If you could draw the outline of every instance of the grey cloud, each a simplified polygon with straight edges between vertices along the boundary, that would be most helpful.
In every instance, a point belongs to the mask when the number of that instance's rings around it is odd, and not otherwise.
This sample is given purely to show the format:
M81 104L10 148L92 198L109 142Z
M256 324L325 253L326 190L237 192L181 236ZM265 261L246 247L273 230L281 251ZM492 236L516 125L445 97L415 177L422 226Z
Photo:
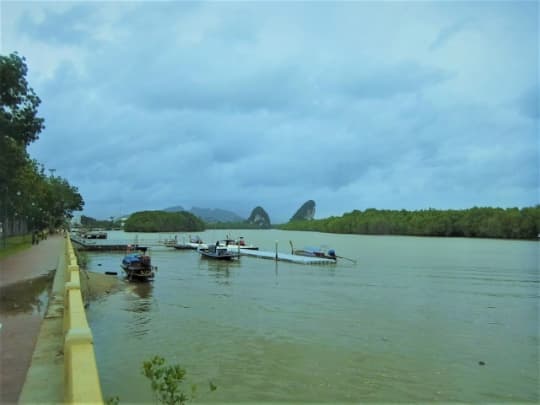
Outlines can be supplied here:
M368 71L364 70L342 75L338 81L341 91L354 97L359 98L387 98L402 94L412 93L416 93L435 85L445 82L453 77L453 73L439 68L422 65L415 62L402 62L401 64L390 66L381 66Z
M290 106L292 100L298 92L295 88L295 74L288 69L277 69L273 71L248 72L240 75L225 71L216 73L219 76L209 76L205 79L200 76L201 70L190 72L186 70L170 75L163 75L155 80L141 87L133 100L143 107L151 109L173 109L177 110L190 109L199 109L240 111L264 109L285 109ZM230 66L233 71L235 66Z
M534 86L522 94L517 101L517 106L519 111L525 116L532 119L537 120L540 118L540 86Z
M49 21L31 21L25 40L30 40L42 29L53 46L76 45L78 60L60 66L54 77L34 86L43 101L41 112L48 127L30 153L81 188L89 214L100 217L142 209L156 209L172 205L218 207L243 211L246 216L255 205L262 205L273 218L288 219L302 202L313 197L320 213L336 215L365 206L421 208L429 206L470 206L481 199L497 206L499 191L519 189L514 199L519 204L530 201L525 197L538 189L531 173L538 168L536 122L516 115L516 107L527 117L538 119L538 94L531 90L506 110L476 101L460 80L470 66L448 55L443 45L459 32L470 33L456 25L443 29L432 46L439 50L429 58L402 48L391 54L385 49L371 48L358 57L354 38L372 35L372 28L357 24L354 14L336 32L322 29L353 11L381 11L375 4L366 9L357 4L340 13L328 2L314 18L307 4L295 4L293 8L265 4L264 14L257 7L208 3L186 8L175 3L135 3L123 14L122 3L118 3L118 18L106 22L122 33L96 47L89 36L78 34L81 9L63 14L48 12ZM407 38L412 50L419 48L415 20L403 21ZM518 60L525 46L506 50ZM516 98L496 88L497 100ZM490 65L473 66L490 78ZM48 27L65 18L65 28ZM489 35L477 30L476 34L490 42ZM389 26L385 33L390 37L397 33ZM364 64L369 55L378 61ZM445 61L453 60L451 72Z
M31 16L27 13L22 16L18 23L18 30L36 40L61 44L70 44L75 45L89 40L88 34L92 31L93 17L95 9L91 4L80 3L75 5L64 11L46 10L43 18L38 20Z
M432 51L436 50L442 47L447 43L454 37L461 32L472 23L472 20L466 19L468 20L459 21L444 28L440 30L438 35L430 45L428 50Z

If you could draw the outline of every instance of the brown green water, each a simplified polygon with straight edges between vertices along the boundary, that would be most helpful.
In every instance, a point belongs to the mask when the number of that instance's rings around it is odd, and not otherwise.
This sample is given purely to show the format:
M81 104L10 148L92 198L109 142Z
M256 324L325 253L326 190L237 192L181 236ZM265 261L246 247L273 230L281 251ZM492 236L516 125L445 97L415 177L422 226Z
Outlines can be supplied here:
M228 231L231 235L240 236L264 250L273 250L276 240L282 252L289 252L289 239L298 247L325 244L336 249L338 255L359 260L356 265L342 259L335 265L311 266L244 257L237 263L220 263L203 259L194 251L180 251L158 246L152 249L152 262L160 268L154 282L147 284L128 284L125 289L90 305L87 313L94 336L96 355L105 398L118 395L123 403L152 401L148 380L141 375L142 362L156 353L186 368L188 381L199 385L198 402L534 402L539 400L538 306L539 300L539 242L465 239L338 235L270 230L266 231ZM92 253L90 270L120 272L121 253ZM138 234L139 243L151 245L170 234ZM227 230L201 232L202 239L211 242L225 237ZM133 241L135 234L111 233L109 239ZM211 394L207 388L209 379L219 387Z

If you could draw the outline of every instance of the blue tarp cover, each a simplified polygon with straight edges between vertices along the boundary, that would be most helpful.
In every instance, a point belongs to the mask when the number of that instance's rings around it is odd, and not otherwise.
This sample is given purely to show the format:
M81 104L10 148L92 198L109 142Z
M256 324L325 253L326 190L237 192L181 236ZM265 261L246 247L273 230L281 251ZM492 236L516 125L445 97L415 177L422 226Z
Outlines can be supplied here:
M132 253L134 254L130 254L126 255L123 259L123 262L128 263L132 263L140 261L140 254L136 253Z

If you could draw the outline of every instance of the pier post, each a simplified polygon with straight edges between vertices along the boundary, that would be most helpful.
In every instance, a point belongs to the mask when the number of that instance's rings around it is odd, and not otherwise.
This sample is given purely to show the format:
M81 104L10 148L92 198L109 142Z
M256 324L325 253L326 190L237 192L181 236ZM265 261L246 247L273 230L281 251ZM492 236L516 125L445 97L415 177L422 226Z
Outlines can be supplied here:
M276 239L275 244L275 261L278 261L278 242Z

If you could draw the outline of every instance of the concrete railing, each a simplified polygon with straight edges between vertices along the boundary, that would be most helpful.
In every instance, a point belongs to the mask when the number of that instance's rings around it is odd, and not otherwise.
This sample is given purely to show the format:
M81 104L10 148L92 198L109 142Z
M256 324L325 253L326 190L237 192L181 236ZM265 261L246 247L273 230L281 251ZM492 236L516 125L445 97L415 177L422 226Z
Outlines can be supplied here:
M95 358L92 334L87 322L81 291L79 268L69 235L66 239L66 264L64 309L64 400L68 403L90 403L103 404L103 400Z

